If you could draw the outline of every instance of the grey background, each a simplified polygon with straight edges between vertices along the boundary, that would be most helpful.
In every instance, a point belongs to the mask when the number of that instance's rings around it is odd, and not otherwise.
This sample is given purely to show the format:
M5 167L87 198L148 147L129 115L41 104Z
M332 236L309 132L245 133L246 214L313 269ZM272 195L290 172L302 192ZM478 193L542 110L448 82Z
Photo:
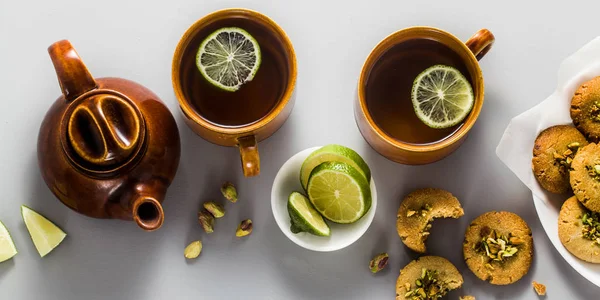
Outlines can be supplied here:
M0 264L0 299L392 299L398 270L416 256L404 247L395 231L395 218L400 199L414 188L434 186L449 190L461 200L467 214L459 220L436 220L428 245L431 254L444 256L456 264L466 278L463 289L450 295L449 300L468 293L480 299L537 299L530 285L533 279L548 285L548 299L598 299L599 289L573 271L553 248L537 219L529 190L495 157L495 148L509 119L544 99L554 90L559 62L598 35L598 1L560 5L539 1L291 1L243 0L135 1L114 0L94 1L16 1L0 0L0 90L4 109L0 110L1 219L11 231L20 252L13 260ZM178 173L165 201L166 222L162 230L145 234L132 223L91 219L72 212L55 200L41 179L36 160L36 137L42 117L60 92L46 49L55 40L70 38L94 76L120 76L144 84L160 96L176 116L182 139L182 157ZM371 48L389 33L412 25L428 25L442 28L465 40L481 27L490 28L498 41L481 63L486 82L486 101L479 121L462 147L450 157L438 163L417 167L394 164L373 151L364 141L354 122L352 102L360 69ZM290 118L280 131L259 145L263 169L259 178L243 179L237 149L212 145L193 134L182 121L172 89L170 75L172 55L179 38L191 23L213 10L238 6L256 9L273 18L287 31L296 49L299 66L296 105ZM286 159L304 148L336 142L356 149L369 163L378 186L379 204L373 224L365 235L351 247L332 253L317 253L299 248L282 234L271 215L270 188L276 172ZM513 286L495 287L476 278L462 261L461 242L465 228L473 218L489 210L509 210L520 214L532 227L535 243L535 259L529 274ZM18 212L21 204L29 205L60 225L69 235L62 245L44 259L39 258ZM203 200L219 199L218 186L227 179L237 183L241 196L237 205L227 205L228 215L216 223L216 233L206 236L196 222L196 212ZM386 271L373 276L366 267L371 256L384 250L392 255ZM201 237L205 247L200 258L189 263L181 255L185 244ZM233 235L239 220L252 217L256 228L250 237L239 241Z

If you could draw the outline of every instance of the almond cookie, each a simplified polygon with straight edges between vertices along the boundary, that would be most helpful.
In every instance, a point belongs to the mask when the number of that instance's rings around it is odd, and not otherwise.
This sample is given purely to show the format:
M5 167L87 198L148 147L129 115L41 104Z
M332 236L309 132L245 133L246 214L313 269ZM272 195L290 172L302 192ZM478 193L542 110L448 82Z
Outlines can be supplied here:
M571 186L575 195L580 202L588 209L595 212L600 212L600 145L592 143L581 148L575 156L571 165L570 178Z
M423 256L416 260L412 261L401 270L396 285L396 300L431 299L438 299L443 297L450 291L461 287L464 281L462 276L457 269L451 262L444 258L436 256Z
M572 99L571 104L570 114L574 124L590 141L598 142L600 138L600 76L593 79L582 84L576 91Z
M469 268L477 277L494 285L507 285L516 282L529 272L533 254L533 242L531 230L524 220L514 213L508 212L488 212L476 218L466 230L463 252L464 258Z
M559 237L561 242L569 252L578 258L591 263L600 263L600 231L597 230L600 228L600 213L594 213L585 208L575 196L566 200L562 206L559 216L558 229Z
M544 189L550 192L558 194L562 194L570 191L569 170L570 166L575 154L579 148L588 144L584 136L575 128L569 125L559 125L550 127L542 131L536 139L533 150L532 169L537 180Z
M403 242L407 247L414 251L421 253L427 252L425 242L429 234L429 230L434 218L459 218L465 214L457 198L449 192L440 189L428 188L415 190L405 197L400 206L397 216L397 231Z

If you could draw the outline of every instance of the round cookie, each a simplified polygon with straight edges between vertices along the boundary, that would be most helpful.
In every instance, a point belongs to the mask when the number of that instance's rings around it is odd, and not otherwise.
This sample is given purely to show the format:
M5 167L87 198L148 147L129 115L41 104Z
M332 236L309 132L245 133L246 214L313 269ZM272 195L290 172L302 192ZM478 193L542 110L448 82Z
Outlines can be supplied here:
M591 226L600 222L598 213L593 214L588 210L573 196L565 201L561 208L559 216L558 229L559 237L561 242L569 252L578 258L591 263L600 263L600 232L597 234L591 233L589 230Z
M575 195L580 202L588 209L595 212L600 212L600 145L592 143L579 149L578 153L575 156L571 165L570 178L571 186Z
M570 165L579 147L587 145L588 143L583 135L575 128L569 125L560 125L550 127L542 131L535 140L533 151L532 167L534 175L542 187L551 193L562 194L570 191L569 171Z
M571 101L571 105L570 114L574 124L589 140L596 142L600 141L600 77L596 77L584 83L577 89Z
M402 269L396 283L396 300L413 300L412 296L416 294L423 293L428 296L433 290L438 292L441 299L447 292L461 287L464 281L462 276L454 265L446 259L438 256L423 256L411 262ZM438 299L433 297L428 298L423 297L423 299ZM417 280L419 280L420 286L417 286Z
M449 192L440 189L428 188L415 190L405 197L400 205L397 216L397 231L403 242L407 247L414 251L421 253L427 252L425 242L429 234L429 230L434 218L459 218L465 214L457 198Z
M514 213L508 212L488 212L474 219L467 229L463 246L463 253L465 261L469 268L477 277L494 285L506 285L514 283L528 273L531 265L533 253L533 242L531 230L524 220Z

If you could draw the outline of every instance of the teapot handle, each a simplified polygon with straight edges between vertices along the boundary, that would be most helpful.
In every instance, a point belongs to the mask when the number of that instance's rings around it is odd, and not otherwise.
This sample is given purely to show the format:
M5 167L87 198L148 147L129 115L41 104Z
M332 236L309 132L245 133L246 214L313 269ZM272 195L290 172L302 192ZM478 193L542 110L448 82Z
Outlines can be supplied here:
M72 101L84 93L97 88L97 84L74 48L68 40L61 40L49 46L48 51L54 66L62 92L67 102Z

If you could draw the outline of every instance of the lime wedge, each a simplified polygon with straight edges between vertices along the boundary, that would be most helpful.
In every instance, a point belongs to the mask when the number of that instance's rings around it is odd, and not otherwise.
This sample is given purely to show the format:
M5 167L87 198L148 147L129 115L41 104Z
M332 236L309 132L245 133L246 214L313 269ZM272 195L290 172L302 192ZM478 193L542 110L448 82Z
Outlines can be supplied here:
M334 144L327 145L311 153L305 160L300 171L300 180L303 187L306 191L309 177L314 168L322 163L331 161L347 163L358 171L370 182L371 173L369 167L359 154L347 147Z
M3 262L14 257L18 253L10 234L4 224L0 220L0 262Z
M468 80L463 76L459 70L449 66L440 65L436 65L427 69L417 76L413 83L411 98L415 112L419 119L428 126L434 128L448 128L457 125L468 115L472 108L474 103L474 97L472 88Z
M233 27L219 29L208 36L200 45L196 59L196 64L203 77L213 85L223 90L232 92L236 91L245 83L252 80L259 68L261 61L261 52L258 42L246 31L240 28Z
M66 235L62 230L50 221L41 215L26 206L22 205L21 208L22 216L34 244L41 257L44 257L62 242Z
M293 192L289 197L287 206L289 215L291 219L291 224L290 229L293 233L306 232L320 236L330 236L330 228L319 213L315 209L307 197L297 192Z
M313 170L309 179L307 190L308 195L311 202L317 211L327 219L333 222L340 223L352 223L358 220L370 209L371 203L371 193L369 184L364 176L349 164L337 162L327 162L318 166Z

